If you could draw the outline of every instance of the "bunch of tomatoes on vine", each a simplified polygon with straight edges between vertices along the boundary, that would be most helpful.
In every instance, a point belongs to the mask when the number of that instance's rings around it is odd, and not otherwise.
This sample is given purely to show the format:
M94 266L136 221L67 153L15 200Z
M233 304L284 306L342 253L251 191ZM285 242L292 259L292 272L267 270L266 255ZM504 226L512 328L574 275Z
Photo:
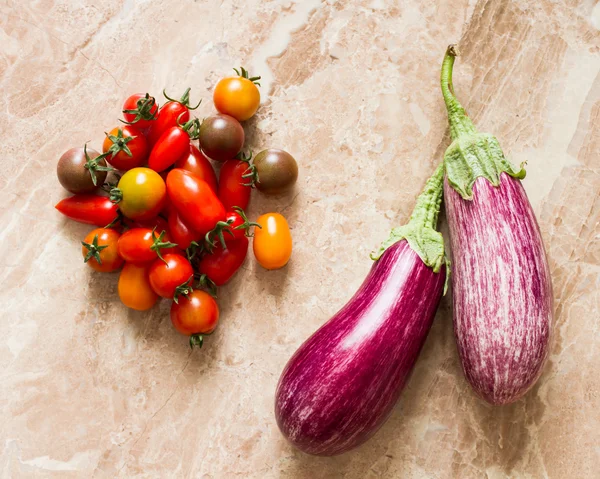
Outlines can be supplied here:
M58 203L55 208L70 219L97 226L82 240L82 255L86 264L98 272L120 272L117 287L120 299L127 307L141 311L151 309L161 296L172 301L170 316L175 329L189 337L190 347L202 346L204 336L212 333L218 322L217 288L227 283L244 262L249 246L249 237L253 237L253 252L260 265L267 269L277 269L286 265L292 253L292 239L286 219L278 213L263 214L253 223L246 214L253 187L270 196L285 193L293 187L298 175L297 163L289 153L279 149L266 149L254 157L244 151L245 133L241 123L254 115L260 104L259 77L250 77L242 67L234 76L223 78L214 86L213 99L217 113L200 121L191 114L199 105L190 104L190 87L176 100L163 91L166 102L162 106L148 93L131 95L124 103L122 124L107 132L100 153L86 146L70 149L60 157L57 168L58 179L64 188L74 194ZM218 165L218 177L213 164Z

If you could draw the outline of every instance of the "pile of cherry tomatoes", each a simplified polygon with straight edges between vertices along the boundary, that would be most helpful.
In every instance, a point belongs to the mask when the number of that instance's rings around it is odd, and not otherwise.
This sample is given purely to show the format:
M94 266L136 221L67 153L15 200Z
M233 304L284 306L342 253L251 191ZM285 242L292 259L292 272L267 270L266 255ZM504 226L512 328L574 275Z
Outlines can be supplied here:
M122 124L106 134L101 153L87 147L70 149L59 158L57 173L60 184L74 195L59 202L55 208L70 219L98 226L82 240L82 253L85 263L96 271L109 272L120 270L117 293L125 305L136 310L149 310L161 296L173 301L170 312L172 323L178 331L190 337L190 347L201 346L205 335L212 333L219 321L219 309L215 300L217 287L227 283L244 262L249 246L248 237L253 236L253 252L259 264L268 269L277 269L286 265L291 255L292 241L287 221L279 213L266 213L253 222L245 214L253 186L265 194L280 194L290 190L296 182L298 171L296 160L284 150L270 149L262 151L254 159L243 151L245 135L241 122L252 117L260 104L259 77L250 77L243 67L236 75L221 79L214 89L213 100L218 113L200 121L190 113L200 105L190 106L189 87L178 101L164 94L166 101L160 108L155 98L147 94L134 94L124 102ZM220 166L218 179L210 159Z

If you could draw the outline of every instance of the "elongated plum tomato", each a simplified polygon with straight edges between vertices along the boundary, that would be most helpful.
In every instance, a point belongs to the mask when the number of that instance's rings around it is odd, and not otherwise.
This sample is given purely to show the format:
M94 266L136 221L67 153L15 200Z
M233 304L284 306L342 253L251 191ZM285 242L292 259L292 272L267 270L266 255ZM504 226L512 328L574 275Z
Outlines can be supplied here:
M157 118L152 124L147 136L149 144L152 148L162 134L167 130L172 127L178 126L178 122L182 125L190 120L190 111L195 109L200 105L200 101L195 107L190 107L189 98L190 88L187 88L182 96L178 101L167 96L166 92L163 93L169 101L162 106L158 112Z
M147 141L141 130L133 126L125 125L126 126L113 128L106 136L103 143L103 153L108 153L106 161L115 168L124 171L130 170L135 167L139 167L143 165L147 159L149 150Z
M185 170L175 168L168 173L167 180L167 189L170 200L183 220L192 228L201 235L205 234L214 228L217 222L226 220L226 212L224 207L208 184L203 180Z
M197 147L192 144L190 144L189 154L182 156L175 164L175 168L180 168L188 171L207 182L208 184L215 193L217 192L217 178L212 165L209 160Z
M150 219L156 216L163 208L166 197L166 187L164 181L158 173L148 168L141 167L131 169L124 174L119 181L117 187L112 189L110 194L113 201L118 202L119 208L123 215L130 219L141 220Z
M153 262L149 271L149 279L153 290L160 296L176 300L180 294L184 294L190 290L189 284L191 284L194 272L190 263L187 259L182 256L174 254L165 254L162 259L158 259Z
M199 127L199 121L195 118L180 126L175 126L168 129L158 138L152 149L148 162L148 166L154 170L160 172L166 169L172 165L189 151L190 139L197 139L197 131Z
M262 227L255 229L253 245L254 254L260 265L269 270L281 268L287 264L291 256L292 250L292 239L288 224L286 220L281 214L275 213L269 213L259 217L256 222Z
M118 255L117 246L120 235L117 231L107 228L98 228L93 230L87 235L82 243L82 254L84 258L84 262L93 269L100 272L111 272L120 268L123 263L123 259Z
M139 265L132 263L125 263L119 277L118 286L118 290L119 296L124 305L132 309L140 311L145 311L151 308L156 303L158 296L151 287L148 276L149 272L150 264L145 264Z
M257 86L257 82L261 77L255 77L249 78L247 71L242 68L241 73L235 70L238 76L229 77L221 79L217 84L214 90L213 99L216 109L220 112L231 116L240 121L246 120L253 116L257 110L260 103L260 94Z
M239 269L246 258L249 242L245 236L237 240L227 240L225 249L218 241L213 252L202 257L198 265L198 271L202 274L206 274L210 280L214 282L216 286L221 286L227 283Z
M224 162L219 175L218 196L226 209L230 210L234 207L238 207L245 210L249 204L254 176L244 177L247 174L254 175L254 170L247 159L232 159Z
M72 148L63 154L60 158L57 165L57 176L62 186L70 192L76 194L89 193L95 190L103 184L107 175L107 167L105 159L95 150L85 147L79 148Z
M78 194L62 200L54 207L61 213L67 217L78 222L100 226L106 226L117 218L118 208L108 197L91 194Z
M228 115L218 114L204 119L199 130L199 140L201 149L209 158L219 161L223 161L234 158L241 150L244 144L245 134L242 126L236 119Z
M123 112L125 123L133 125L143 131L149 128L156 118L158 110L158 105L154 97L152 97L147 93L136 93L127 98L123 106Z
M178 303L172 302L170 313L171 320L176 330L182 334L190 336L190 347L202 346L202 335L212 333L216 327L219 319L219 308L214 298L204 291L199 290L195 290L185 297L180 299Z
M168 251L178 245L169 242L168 232L164 230L160 232L145 228L133 228L122 234L118 241L118 252L120 257L129 262L138 263L146 263L154 260L171 251Z

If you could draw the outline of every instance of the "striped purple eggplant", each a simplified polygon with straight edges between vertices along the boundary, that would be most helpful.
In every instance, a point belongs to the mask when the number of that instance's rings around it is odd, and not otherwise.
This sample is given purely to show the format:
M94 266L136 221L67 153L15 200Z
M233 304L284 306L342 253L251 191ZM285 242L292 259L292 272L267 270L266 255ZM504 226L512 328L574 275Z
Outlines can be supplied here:
M551 332L553 297L548 263L536 218L520 180L526 175L523 169L516 170L505 158L496 138L489 134L479 133L454 95L452 83L452 73L456 49L450 45L444 58L441 77L442 91L448 112L452 142L444 156L446 175L444 183L444 199L452 252L453 272L452 278L454 331L465 376L479 396L493 404L504 404L516 401L528 391L540 376L547 355Z
M276 393L275 410L278 425L284 436L295 446L306 453L329 456L345 452L363 443L385 422L406 383L431 326L445 283L444 245L441 234L435 230L442 196L443 170L441 166L428 181L408 224L394 229L377 254L371 257L376 260L364 282L349 302L302 345L288 362L279 381Z

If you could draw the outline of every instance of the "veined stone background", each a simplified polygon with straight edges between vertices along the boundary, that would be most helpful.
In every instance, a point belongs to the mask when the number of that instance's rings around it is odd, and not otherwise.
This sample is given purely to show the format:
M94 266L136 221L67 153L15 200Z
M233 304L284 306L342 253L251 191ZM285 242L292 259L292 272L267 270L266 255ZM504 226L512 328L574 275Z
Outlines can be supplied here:
M600 5L590 0L462 0L435 2L379 0L221 0L0 1L0 186L2 193L0 240L0 476L4 478L484 478L593 478L600 469L600 131ZM481 130L494 133L514 164L527 161L526 189L538 216L552 271L555 295L555 331L549 360L539 383L525 398L512 406L493 408L476 399L462 375L451 330L451 294L445 297L412 378L388 422L366 445L336 458L314 458L295 451L280 435L273 416L274 391L281 370L296 348L352 296L370 267L369 254L394 226L407 221L418 192L448 146L446 116L438 85L439 69L447 44L459 42L462 54L455 66L455 91ZM211 90L217 80L241 64L262 77L262 104L257 117L245 124L249 146L256 152L265 147L281 147L292 153L301 165L297 190L287 197L267 198L255 192L249 214L282 211L291 225L296 248L288 268L268 273L259 267L250 253L240 274L220 292L221 324L202 350L190 352L186 339L171 327L167 300L146 314L129 311L117 299L117 274L98 274L83 265L79 243L91 227L66 220L52 208L65 194L55 176L56 162L64 150L87 142L98 150L105 132L118 124L122 102L130 93L149 91L159 97L163 88L174 95L191 85L193 101L202 98L199 118L213 113Z

